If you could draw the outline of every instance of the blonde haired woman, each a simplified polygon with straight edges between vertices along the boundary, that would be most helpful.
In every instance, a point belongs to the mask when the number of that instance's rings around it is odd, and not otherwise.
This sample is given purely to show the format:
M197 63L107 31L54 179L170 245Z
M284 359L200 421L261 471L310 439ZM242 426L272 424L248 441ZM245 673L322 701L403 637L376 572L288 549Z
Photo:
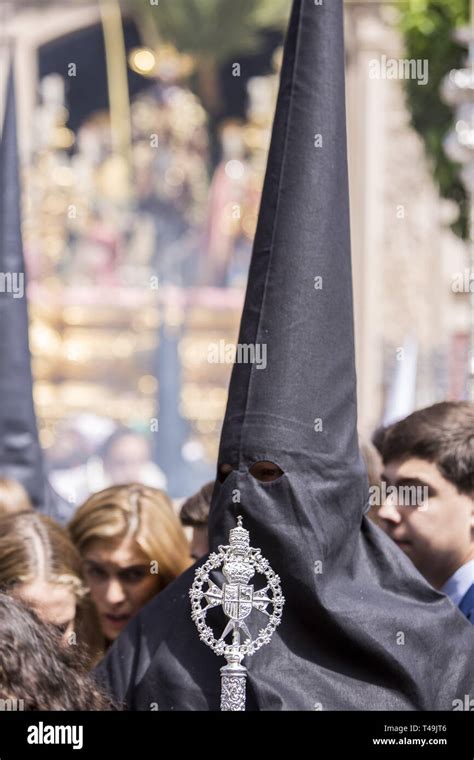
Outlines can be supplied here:
M97 610L102 633L108 643L116 639L130 619L154 596L192 564L189 546L178 517L174 513L171 501L163 491L137 484L114 486L93 495L78 509L69 526L72 539L82 558L84 576Z
M77 645L88 649L92 660L97 654L98 640L94 632L95 613L87 595L81 574L81 564L79 555L66 530L51 519L34 511L30 511L0 517L0 588L29 606L46 622L51 624L58 630L66 644Z

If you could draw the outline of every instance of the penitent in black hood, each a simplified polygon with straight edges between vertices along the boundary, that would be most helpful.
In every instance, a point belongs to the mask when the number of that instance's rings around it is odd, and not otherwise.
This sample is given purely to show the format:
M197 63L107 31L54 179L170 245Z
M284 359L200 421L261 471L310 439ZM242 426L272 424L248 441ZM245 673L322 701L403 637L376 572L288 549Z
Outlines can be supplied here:
M211 550L226 542L239 514L254 546L260 548L281 580L285 603L282 621L269 644L247 659L247 710L452 710L453 700L474 694L474 630L447 598L431 588L401 551L363 515L369 498L366 476L358 450L346 143L343 21L343 0L315 5L314 0L295 0L288 30L278 103L239 339L241 345L260 346L266 363L239 363L234 366L219 453L220 480L214 489L209 528ZM219 668L226 663L200 642L192 619L188 592L194 577L191 569L167 588L128 625L98 669L98 677L118 699L139 710L219 710L220 683ZM258 461L272 461L283 473L271 482L261 482L248 471Z

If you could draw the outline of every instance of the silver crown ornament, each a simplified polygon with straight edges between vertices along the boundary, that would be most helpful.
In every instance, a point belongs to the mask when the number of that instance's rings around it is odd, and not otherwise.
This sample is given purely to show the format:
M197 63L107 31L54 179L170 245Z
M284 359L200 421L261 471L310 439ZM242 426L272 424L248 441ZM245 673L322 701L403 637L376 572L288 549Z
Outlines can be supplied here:
M249 532L242 527L242 519L239 515L237 527L230 530L228 546L218 546L218 553L211 553L207 561L195 571L195 579L189 593L192 607L192 618L196 625L201 640L217 654L225 657L227 664L221 668L221 711L245 711L245 701L247 668L242 665L243 658L252 654L269 642L276 628L280 624L285 600L282 594L280 579L271 568L267 559L263 558L260 550L250 547ZM220 638L216 640L213 630L206 623L207 610L221 605L229 620ZM258 632L258 636L253 640L245 621L254 609L268 617L268 624ZM221 588L210 579L210 572L220 567L226 580ZM258 591L249 582L256 573L265 576L267 585ZM224 641L232 633L231 644ZM272 611L266 610L270 604Z

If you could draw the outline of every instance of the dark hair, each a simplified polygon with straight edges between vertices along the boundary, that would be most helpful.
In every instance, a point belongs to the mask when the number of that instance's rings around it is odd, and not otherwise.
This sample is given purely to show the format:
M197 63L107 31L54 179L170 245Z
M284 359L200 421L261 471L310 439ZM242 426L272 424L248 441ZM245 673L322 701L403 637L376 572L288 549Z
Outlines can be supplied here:
M371 442L381 457L383 454L383 445L384 439L389 429L389 426L380 425L373 433L371 437Z
M187 499L182 506L180 512L180 518L183 525L193 527L205 526L208 522L211 500L215 481L211 481L206 484L195 494Z
M99 690L92 678L86 671L85 660L75 648L64 645L54 627L40 620L36 613L18 600L7 594L0 592L0 700L16 700L24 710L109 710L116 709L111 700Z
M445 479L453 483L461 494L474 492L474 403L466 401L464 402L442 402L416 412L389 427L383 439L382 452L384 463L398 459L405 459L409 457L417 457L435 463Z

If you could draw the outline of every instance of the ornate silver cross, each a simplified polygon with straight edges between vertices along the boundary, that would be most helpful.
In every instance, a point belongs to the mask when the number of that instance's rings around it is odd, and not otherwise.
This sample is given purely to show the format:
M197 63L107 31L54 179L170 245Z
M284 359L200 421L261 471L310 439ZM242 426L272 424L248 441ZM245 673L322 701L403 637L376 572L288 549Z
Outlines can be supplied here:
M221 668L221 711L245 711L245 690L247 669L241 664L245 655L251 655L269 641L281 619L284 602L279 577L271 568L268 561L261 554L260 550L249 546L249 532L242 527L242 519L239 515L237 527L230 530L228 546L218 546L218 553L212 553L204 565L196 569L194 582L190 590L192 617L197 627L201 640L213 649L216 654L225 656L228 664ZM220 605L229 620L220 638L216 639L212 630L205 622L207 610ZM245 620L254 609L268 617L268 623L253 641ZM249 582L256 572L265 576L268 585L256 592ZM210 572L221 566L226 581L221 589L209 577ZM224 640L232 632L232 643L228 644ZM269 604L273 609L271 613L266 610Z

